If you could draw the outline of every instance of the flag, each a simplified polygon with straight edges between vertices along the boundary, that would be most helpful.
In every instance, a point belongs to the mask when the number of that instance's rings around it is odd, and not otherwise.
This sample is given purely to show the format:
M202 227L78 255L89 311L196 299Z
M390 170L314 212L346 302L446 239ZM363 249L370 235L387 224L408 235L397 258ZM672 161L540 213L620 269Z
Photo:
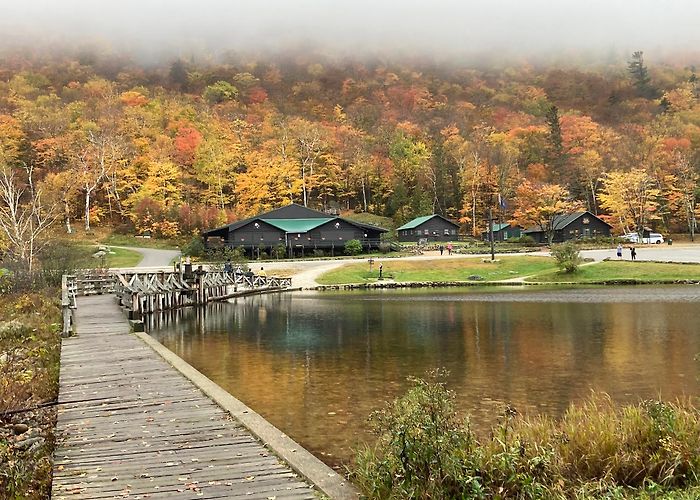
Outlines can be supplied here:
M498 203L499 207L503 210L505 210L507 206L506 203L505 199L502 197L500 193L498 195Z

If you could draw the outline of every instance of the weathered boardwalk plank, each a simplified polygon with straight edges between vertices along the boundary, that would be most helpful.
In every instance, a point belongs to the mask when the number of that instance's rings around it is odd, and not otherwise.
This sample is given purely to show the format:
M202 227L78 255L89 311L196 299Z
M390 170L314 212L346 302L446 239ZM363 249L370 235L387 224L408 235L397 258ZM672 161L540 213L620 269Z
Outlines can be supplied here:
M78 336L64 340L61 353L61 366L57 428L59 437L55 454L52 498L121 498L188 499L217 498L304 499L316 497L315 490L261 444L244 428L136 336L129 334L129 325L112 296L79 297L76 321Z

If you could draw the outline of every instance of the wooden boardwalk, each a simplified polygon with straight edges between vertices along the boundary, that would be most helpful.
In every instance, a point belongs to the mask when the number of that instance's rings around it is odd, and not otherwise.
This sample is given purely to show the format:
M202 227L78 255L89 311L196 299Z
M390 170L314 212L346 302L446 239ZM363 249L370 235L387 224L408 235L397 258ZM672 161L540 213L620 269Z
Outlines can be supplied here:
M112 294L79 298L76 314L77 336L64 340L62 348L57 431L58 435L53 474L52 498L211 499L215 498L296 499L316 498L316 491L253 437L249 432L203 394L196 386L167 363L139 338L129 333L129 325Z

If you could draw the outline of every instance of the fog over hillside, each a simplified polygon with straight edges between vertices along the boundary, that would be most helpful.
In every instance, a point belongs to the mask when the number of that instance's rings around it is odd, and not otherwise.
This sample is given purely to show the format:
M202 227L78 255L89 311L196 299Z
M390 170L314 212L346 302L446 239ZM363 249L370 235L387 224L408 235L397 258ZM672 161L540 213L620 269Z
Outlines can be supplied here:
M170 56L230 51L253 52L308 48L342 56L383 55L406 56L429 56L437 60L491 54L514 56L527 55L550 55L572 51L615 59L626 58L631 50L643 50L651 57L661 57L672 52L697 53L700 43L697 21L700 17L700 3L692 0L587 0L554 2L550 0L496 0L490 1L428 0L341 0L262 0L254 2L215 0L122 0L118 2L78 0L3 0L0 21L0 44L5 47L26 46L32 47L89 45L127 51L145 60Z

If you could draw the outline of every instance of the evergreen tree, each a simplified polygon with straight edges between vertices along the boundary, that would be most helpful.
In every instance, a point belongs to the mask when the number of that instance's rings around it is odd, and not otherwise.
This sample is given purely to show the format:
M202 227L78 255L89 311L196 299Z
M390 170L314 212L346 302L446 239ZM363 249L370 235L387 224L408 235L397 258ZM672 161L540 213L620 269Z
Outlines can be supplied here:
M634 81L634 84L640 96L651 100L657 96L657 91L651 84L651 78L649 77L648 70L644 63L643 55L643 51L635 51L632 56L632 58L628 63L628 70Z
M557 175L561 175L561 170L564 164L564 158L563 143L560 119L557 106L552 105L547 111L545 117L545 121L549 129L549 162L553 170Z

